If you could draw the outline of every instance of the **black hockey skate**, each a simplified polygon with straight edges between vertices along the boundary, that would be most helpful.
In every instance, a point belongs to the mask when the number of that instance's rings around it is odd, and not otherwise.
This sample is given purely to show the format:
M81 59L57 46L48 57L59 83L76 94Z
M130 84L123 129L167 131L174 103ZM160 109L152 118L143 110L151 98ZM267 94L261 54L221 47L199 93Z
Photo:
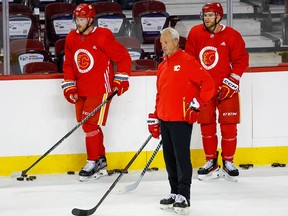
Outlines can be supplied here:
M99 159L95 161L91 160L87 160L87 164L82 169L79 173L79 180L82 182L87 181L91 179L97 179L103 176L109 175L108 174L106 169L107 165L106 158L105 156L101 157Z
M229 181L236 182L238 181L239 172L238 170L234 165L234 163L226 160L223 160L223 175L225 179Z
M201 180L218 179L220 177L219 174L218 156L218 151L217 153L217 158L208 160L205 165L198 169L198 179Z
M189 214L190 201L188 200L187 202L187 199L183 196L179 194L176 197L175 201L173 205L173 208L176 213L179 214L185 215Z
M161 200L160 201L160 209L164 210L173 209L173 205L175 201L177 195L175 194L170 194L168 197Z

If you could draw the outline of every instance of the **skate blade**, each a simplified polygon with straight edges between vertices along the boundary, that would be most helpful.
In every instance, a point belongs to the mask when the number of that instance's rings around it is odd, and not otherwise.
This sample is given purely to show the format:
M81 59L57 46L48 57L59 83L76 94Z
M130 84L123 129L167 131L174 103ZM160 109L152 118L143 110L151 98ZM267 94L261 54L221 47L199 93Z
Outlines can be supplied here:
M106 169L101 169L101 170L93 175L93 178L96 179L97 179L101 177L108 176L108 173Z
M238 182L238 176L231 176L223 170L223 175L224 179L228 181L235 182L235 183Z
M206 175L199 175L198 173L198 180L203 181L211 180L212 179L219 179L220 177L219 172L219 168L217 169L214 171L213 171Z
M188 215L189 213L189 209L187 206L186 208L174 207L174 209L175 213L183 215Z
M91 176L87 177L89 176L79 176L79 181L82 182L87 182L87 181L99 179L99 178L104 176L108 176L108 173L106 169L104 169L100 170L100 171L96 173Z
M173 204L168 205L164 205L160 204L160 209L162 210L171 211L175 210L173 208Z

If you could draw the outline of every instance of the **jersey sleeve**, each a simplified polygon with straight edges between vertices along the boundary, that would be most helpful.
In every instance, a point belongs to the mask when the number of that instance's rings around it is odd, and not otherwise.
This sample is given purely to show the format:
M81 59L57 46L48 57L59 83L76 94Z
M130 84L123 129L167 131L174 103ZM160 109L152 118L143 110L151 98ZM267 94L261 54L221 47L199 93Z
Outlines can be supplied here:
M195 45L197 42L197 38L195 36L196 34L195 29L196 28L192 27L188 35L186 42L185 48L185 52L189 54L190 55L191 55L197 59L196 49Z
M131 63L132 61L130 56L129 53L125 47L116 40L113 34L110 30L103 28L102 29L98 29L100 30L98 34L102 35L101 36L101 40L100 38L98 47L100 44L101 49L117 66L117 71L127 73L129 76L131 73Z
M244 72L244 71L249 65L249 55L245 47L245 43L242 37L239 32L235 31L233 37L230 38L234 39L231 41L231 51L230 53L231 57L232 73L236 74L241 77Z
M74 40L71 39L71 35L67 35L65 45L65 60L63 64L64 80L75 80L76 78L73 71L73 55L71 50L72 44L70 43Z

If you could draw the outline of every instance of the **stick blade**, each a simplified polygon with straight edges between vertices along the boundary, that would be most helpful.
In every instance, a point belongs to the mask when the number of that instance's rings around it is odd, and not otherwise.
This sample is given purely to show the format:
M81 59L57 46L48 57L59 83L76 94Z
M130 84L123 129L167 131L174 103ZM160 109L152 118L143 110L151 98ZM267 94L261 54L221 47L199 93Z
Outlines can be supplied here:
M14 172L11 174L11 178L22 177L20 176L24 177L23 171L16 171L18 172Z
M117 193L119 194L123 194L134 190L135 189L136 189L140 182L142 178L142 175L137 181L129 185L124 186L117 189Z
M79 208L75 208L72 210L72 214L78 216L85 216L89 215L88 212L88 210L78 209Z
M126 186L121 186L123 187L119 187L115 189L115 193L118 194L123 194L127 192L126 190Z
M96 205L94 208L86 210L82 209L75 208L72 210L72 214L74 215L81 216L86 216L91 215L96 211L97 207Z

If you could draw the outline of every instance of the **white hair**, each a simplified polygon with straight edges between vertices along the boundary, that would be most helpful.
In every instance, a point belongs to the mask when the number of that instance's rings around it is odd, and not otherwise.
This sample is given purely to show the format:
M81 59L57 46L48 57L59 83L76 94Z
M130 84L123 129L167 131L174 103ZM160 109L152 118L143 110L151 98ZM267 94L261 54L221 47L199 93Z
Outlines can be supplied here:
M179 42L179 36L180 38L178 31L173 28L169 27L166 28L161 30L160 33L161 35L167 32L169 32L171 36L171 38L172 40L177 39Z

